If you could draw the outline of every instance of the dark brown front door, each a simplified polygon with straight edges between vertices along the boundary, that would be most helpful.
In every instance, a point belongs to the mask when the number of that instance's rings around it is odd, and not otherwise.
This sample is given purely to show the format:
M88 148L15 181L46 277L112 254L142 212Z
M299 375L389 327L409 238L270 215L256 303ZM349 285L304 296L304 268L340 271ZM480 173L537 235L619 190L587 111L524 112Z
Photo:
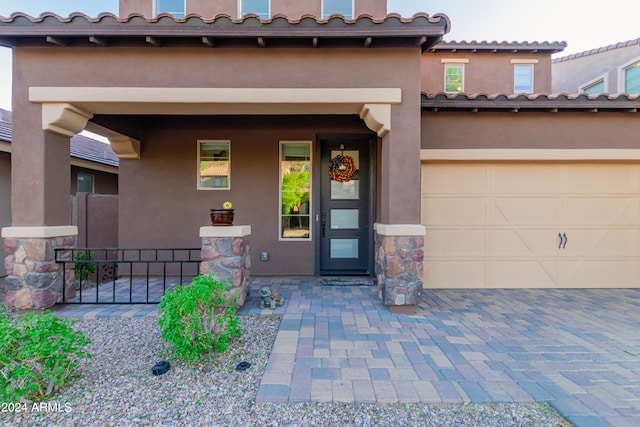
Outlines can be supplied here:
M372 251L373 229L373 208L372 204L375 178L372 172L373 161L371 157L372 150L372 139L367 136L334 136L320 139L321 158L319 224L319 271L321 275L373 275L373 255Z

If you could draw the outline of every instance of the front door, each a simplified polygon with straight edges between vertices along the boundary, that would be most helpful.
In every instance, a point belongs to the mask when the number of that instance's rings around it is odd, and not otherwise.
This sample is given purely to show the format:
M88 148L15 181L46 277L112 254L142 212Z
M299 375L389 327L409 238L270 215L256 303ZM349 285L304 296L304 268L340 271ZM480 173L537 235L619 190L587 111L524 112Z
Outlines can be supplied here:
M320 193L320 203L318 219L319 247L319 271L321 275L373 275L373 208L372 204L375 180L372 170L373 165L372 152L372 138L368 136L337 136L319 138L321 154Z

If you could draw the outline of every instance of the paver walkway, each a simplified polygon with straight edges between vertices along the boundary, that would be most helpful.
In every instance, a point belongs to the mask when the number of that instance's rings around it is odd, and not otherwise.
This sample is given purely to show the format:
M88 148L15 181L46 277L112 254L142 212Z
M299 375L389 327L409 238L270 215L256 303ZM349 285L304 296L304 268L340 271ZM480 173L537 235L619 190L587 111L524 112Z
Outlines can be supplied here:
M256 398L258 402L304 401L438 403L548 402L576 427L640 425L640 289L582 290L426 290L423 303L414 316L393 315L381 305L374 286L323 286L314 278L257 278L252 281L251 294L240 313L273 313L282 315L282 323ZM58 309L57 314L81 318L157 316L157 305L112 305L108 306L65 306ZM277 284L286 300L284 306L272 310L259 308L259 287Z

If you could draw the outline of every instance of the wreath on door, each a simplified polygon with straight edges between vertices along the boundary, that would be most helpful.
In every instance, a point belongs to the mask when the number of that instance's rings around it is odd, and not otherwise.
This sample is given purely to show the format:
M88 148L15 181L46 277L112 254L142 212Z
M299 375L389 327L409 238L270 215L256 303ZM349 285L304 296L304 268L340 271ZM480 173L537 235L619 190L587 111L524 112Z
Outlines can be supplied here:
M331 179L340 182L347 182L351 180L353 176L357 171L353 158L349 156L338 155L331 160L329 165L330 175Z

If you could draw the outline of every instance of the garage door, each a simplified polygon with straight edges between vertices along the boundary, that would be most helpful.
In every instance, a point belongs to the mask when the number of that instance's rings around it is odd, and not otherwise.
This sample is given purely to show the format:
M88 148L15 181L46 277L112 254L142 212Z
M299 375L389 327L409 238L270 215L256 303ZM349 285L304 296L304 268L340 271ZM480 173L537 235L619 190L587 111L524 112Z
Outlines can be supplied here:
M426 226L424 286L428 288L457 288L480 287L500 288L607 287L639 287L640 238L638 230L640 223L640 168L637 164L531 163L422 163L422 224Z

